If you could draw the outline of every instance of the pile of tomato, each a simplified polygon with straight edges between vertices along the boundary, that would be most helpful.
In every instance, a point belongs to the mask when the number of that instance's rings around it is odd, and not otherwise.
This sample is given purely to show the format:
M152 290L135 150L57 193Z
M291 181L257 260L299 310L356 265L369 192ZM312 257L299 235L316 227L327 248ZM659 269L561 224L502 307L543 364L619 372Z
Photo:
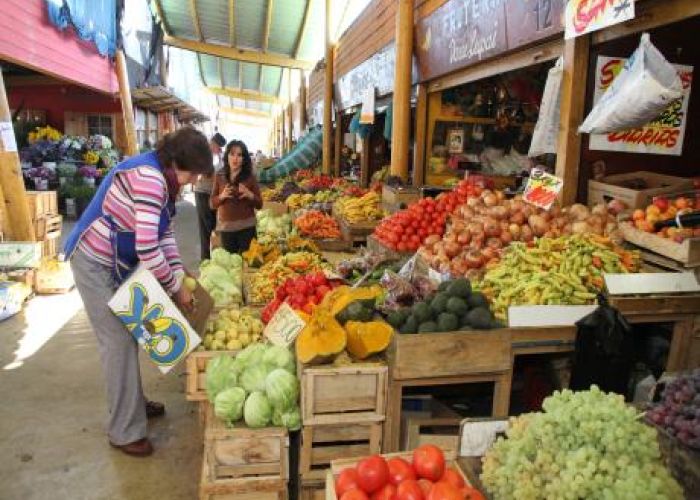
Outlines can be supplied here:
M321 272L317 272L288 279L276 289L275 297L263 310L261 314L262 321L267 324L274 315L279 307L284 302L288 303L292 309L311 314L314 306L321 302L325 295L334 288L339 286L339 282L328 280L326 276Z
M375 455L362 460L353 468L344 469L336 478L335 489L338 500L483 500L481 493L466 483L461 473L454 469L446 467L444 453L435 445L424 445L414 450L411 462L399 457L394 457L386 460L381 456Z
M478 197L484 189L484 184L471 178L462 181L451 191L442 193L435 198L423 198L417 202L413 203L406 209L398 212L382 220L374 231L374 236L384 245L393 250L401 252L415 252L429 236L436 235L443 236L448 216L471 197Z

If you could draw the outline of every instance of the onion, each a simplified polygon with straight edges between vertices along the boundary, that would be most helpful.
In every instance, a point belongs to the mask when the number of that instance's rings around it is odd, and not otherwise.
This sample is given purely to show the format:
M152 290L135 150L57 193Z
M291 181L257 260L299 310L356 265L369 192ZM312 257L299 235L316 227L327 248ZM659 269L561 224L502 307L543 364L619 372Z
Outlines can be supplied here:
M583 221L587 219L590 215L589 209L585 206L581 204L575 204L570 207L568 212L573 220L578 221Z
M567 223L562 229L562 234L568 235L572 234L573 230L573 226L571 223Z
M591 210L591 213L595 215L603 216L607 216L608 212L607 206L602 203L598 203L600 204L596 204Z
M471 208L475 208L481 205L482 203L481 199L476 197L472 197L472 198L467 199L467 206Z
M425 239L424 244L427 246L433 246L441 240L440 236L436 235L430 235Z
M627 209L627 205L623 202L617 199L613 199L608 203L607 207L610 212L615 215L616 215L622 212Z
M464 230L466 226L466 222L462 220L456 219L453 218L453 220L450 230L456 232L456 233L460 233Z
M572 229L571 229L573 234L581 234L592 233L591 228L588 223L587 223L583 221L577 221L572 224Z
M483 201L486 206L491 207L492 207L498 204L498 199L495 194L490 193L484 196L483 197Z
M501 231L499 223L495 219L491 218L487 218L484 222L484 232L487 237L492 237L499 236Z
M500 237L490 237L486 242L486 246L494 249L498 249L502 248L503 245L501 240Z
M502 232L500 237L501 241L503 244L505 246L509 244L513 241L514 238L510 231L507 230Z
M526 222L526 217L523 213L522 211L518 211L510 217L510 222L515 224L522 225Z
M498 257L498 250L495 248L488 246L481 250L481 257L482 255L484 261L487 262L494 258Z
M453 258L459 253L461 249L459 244L455 242L448 242L446 246L445 252L448 258Z
M503 191L499 190L498 189L495 193L496 196L500 203L501 202L505 199L505 194Z
M557 218L558 217L562 214L562 210L560 206L556 203L554 204L553 204L549 211L549 213L553 218Z
M525 204L521 211L527 220L527 218L528 218L536 212L535 208L529 205Z
M535 214L541 217L547 222L549 222L551 219L551 214L545 211Z
M457 242L461 245L465 245L468 244L471 239L471 233L467 231L462 231L464 232L460 232L457 238Z
M466 263L469 268L474 269L480 268L483 264L483 260L481 254L476 252L470 252L465 258Z
M471 219L475 214L474 213L473 209L466 205L462 205L460 208L458 213L467 220Z
M490 208L488 212L491 217L497 220L507 219L508 215L508 209L503 206L495 206Z
M449 244L450 243L456 243L457 239L457 235L454 233L449 233L444 237L444 241Z
M617 229L618 227L617 223L613 222L608 222L605 227L605 233L606 235L610 235L614 233Z
M546 220L540 215L531 215L528 219L528 223L532 230L535 236L541 237L549 230L549 226Z
M469 247L470 245L470 249L474 250L478 250L482 248L484 244L484 241L485 237L483 233L482 234L474 236L471 241Z
M520 238L521 234L521 225L519 225L514 223L509 225L509 232L511 235L513 239L517 240Z
M534 234L532 229L528 225L525 225L521 226L521 235L520 240L526 242L532 241L534 237Z
M521 197L519 198L516 196L517 197L512 200L511 201L511 209L517 211L522 211L522 210L526 205L524 201L523 202Z
M567 218L565 217L561 217L561 216L552 220L551 225L550 223L551 226L561 230L568 222Z
M476 236L484 233L484 228L482 224L478 222L471 222L468 227L468 229L472 236Z

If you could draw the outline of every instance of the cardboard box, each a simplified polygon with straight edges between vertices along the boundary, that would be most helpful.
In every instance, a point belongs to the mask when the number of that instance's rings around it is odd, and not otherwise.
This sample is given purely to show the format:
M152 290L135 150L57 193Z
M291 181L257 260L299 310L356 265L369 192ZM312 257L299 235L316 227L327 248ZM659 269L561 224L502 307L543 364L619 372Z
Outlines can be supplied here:
M2 242L0 245L0 267L15 268L25 268L32 267L34 268L39 266L42 254L42 242Z
M61 262L54 260L44 260L41 266L36 272L34 285L37 293L42 294L55 294L68 292L74 287L74 280L69 262Z
M589 180L588 195L588 205L592 206L601 203L607 203L613 199L617 199L626 204L629 209L644 208L652 202L654 197L678 192L687 189L692 189L692 179L665 175L646 171L639 171L625 174L612 175L604 177L602 181ZM638 189L634 186L640 184L646 187Z

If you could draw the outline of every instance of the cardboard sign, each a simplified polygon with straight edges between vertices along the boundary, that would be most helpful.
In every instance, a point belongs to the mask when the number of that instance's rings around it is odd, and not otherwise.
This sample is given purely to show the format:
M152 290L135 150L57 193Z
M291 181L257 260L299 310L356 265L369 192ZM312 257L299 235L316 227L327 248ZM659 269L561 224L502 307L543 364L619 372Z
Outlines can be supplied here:
M540 169L532 169L524 193L523 198L526 202L543 209L548 210L556 199L563 186L563 180L553 175L547 173Z
M306 325L305 323L294 311L287 303L282 303L265 328L263 334L272 343L279 346L288 347L293 343L297 336Z
M655 120L639 128L605 134L591 134L589 148L593 150L600 150L636 153L659 154L680 156L682 152L694 67L685 65L673 65L678 71L683 87L683 99L674 102ZM627 59L603 56L599 56L597 61L594 97L594 105L598 102L621 71Z
M578 321L591 313L597 309L598 305L518 305L516 306L510 306L508 310L508 320L510 328L535 327L572 326Z
M681 273L654 273L604 274L606 286L610 295L650 294L695 293L700 292L700 284L697 278L693 272L683 272Z
M0 244L0 267L15 268L39 267L42 253L42 243L26 242L4 242Z
M0 151L9 152L17 152L17 146L13 126L11 122L0 122Z
M168 372L201 342L200 338L177 307L172 301L153 274L141 263L136 270L119 288L108 304L117 317L122 321L127 329L149 356L163 374Z
M197 281L197 286L193 293L194 303L194 307L191 311L182 313L186 316L185 317L192 327L200 336L204 335L206 328L206 324L211 312L214 307L214 301L207 291Z
M635 11L634 0L569 0L566 5L565 14L565 38L569 39L627 21L635 17Z

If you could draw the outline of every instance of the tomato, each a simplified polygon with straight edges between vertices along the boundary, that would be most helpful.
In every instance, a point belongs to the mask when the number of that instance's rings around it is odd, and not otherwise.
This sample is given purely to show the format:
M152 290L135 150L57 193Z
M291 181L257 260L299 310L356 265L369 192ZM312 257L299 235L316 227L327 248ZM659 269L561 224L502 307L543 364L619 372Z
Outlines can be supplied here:
M445 469L445 471L440 481L445 481L451 484L457 488L460 489L465 486L465 482L461 474L451 468Z
M371 500L397 500L396 493L396 487L392 484L386 484L383 488L374 493L371 497Z
M413 455L413 466L418 476L424 478L434 481L438 481L443 475L445 468L445 460L443 452L437 446L426 444L415 449Z
M426 500L464 500L461 491L449 483L444 481L441 481L434 484L429 493Z
M358 478L358 471L354 468L348 468L341 472L336 480L335 485L336 493L338 497L342 497L345 492L354 489L359 489Z
M408 235L413 235L415 231L414 227L412 226L408 226L405 230L405 234Z
M407 249L406 243L403 241L399 243L398 242L397 249L400 252L405 252Z
M485 497L476 489L470 486L465 486L460 490L464 500L485 500Z
M669 205L669 200L663 197L658 197L653 200L653 204L657 207L658 207L661 212L664 212L668 209Z
M366 493L359 489L352 489L347 491L341 496L340 495L340 500L370 500Z
M374 455L360 461L357 466L358 480L358 484L362 490L368 493L373 493L383 487L389 481L389 469L385 459L378 455Z
M418 480L419 486L420 486L425 497L428 495L433 485L433 482L427 479L420 479Z
M398 457L388 459L387 463L389 470L389 480L392 484L397 485L407 479L416 479L415 473L410 463L403 459Z
M422 500L425 498L424 493L419 484L415 479L407 479L399 484L397 490L397 500Z
M326 284L322 284L315 289L316 296L320 299L324 297L326 293L330 291L332 289Z
M309 280L312 285L317 286L325 285L327 284L327 280L324 274L319 272L320 273L315 273L311 275Z

